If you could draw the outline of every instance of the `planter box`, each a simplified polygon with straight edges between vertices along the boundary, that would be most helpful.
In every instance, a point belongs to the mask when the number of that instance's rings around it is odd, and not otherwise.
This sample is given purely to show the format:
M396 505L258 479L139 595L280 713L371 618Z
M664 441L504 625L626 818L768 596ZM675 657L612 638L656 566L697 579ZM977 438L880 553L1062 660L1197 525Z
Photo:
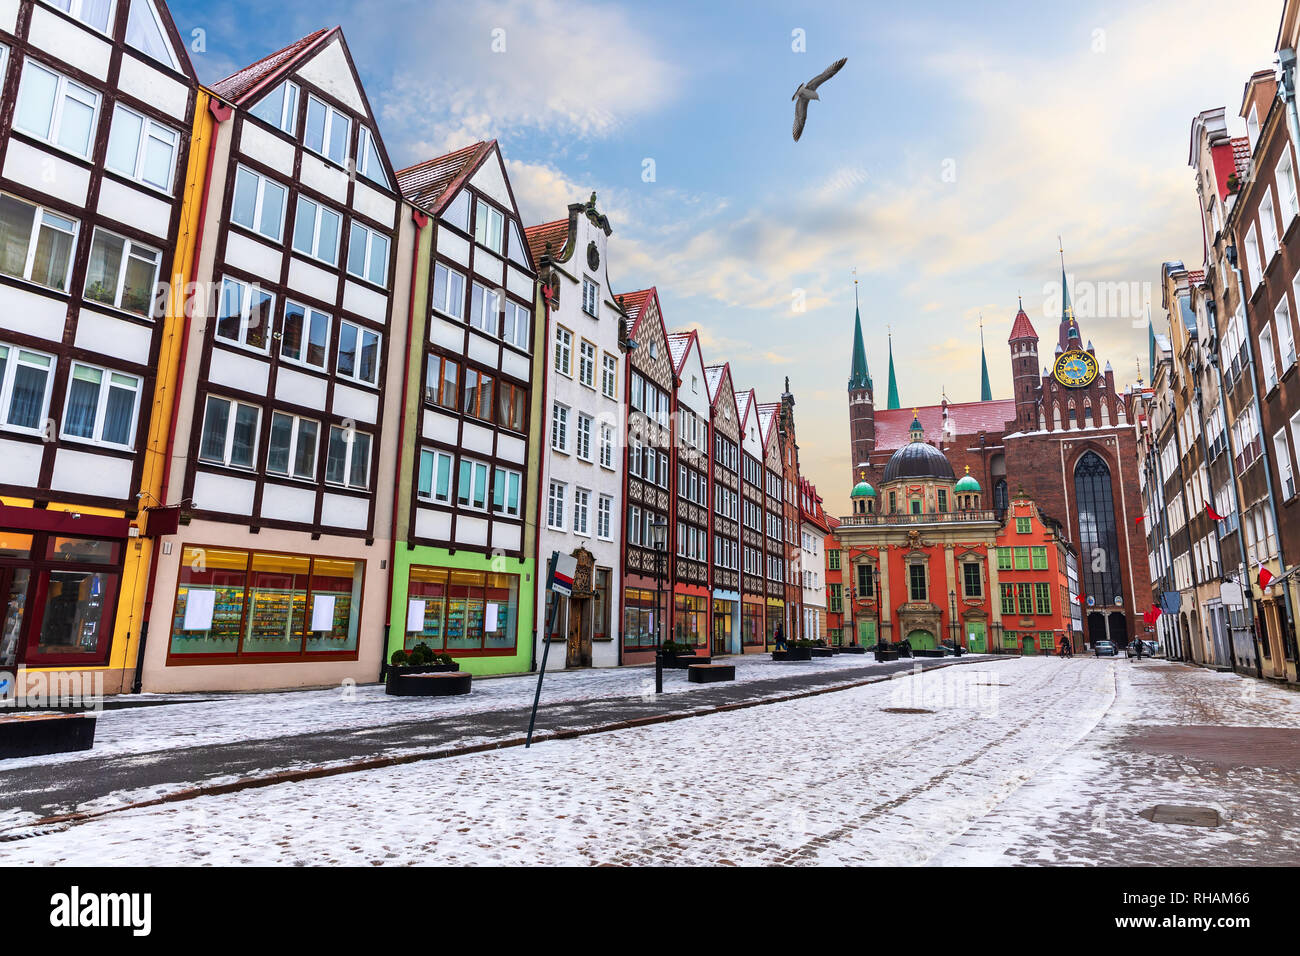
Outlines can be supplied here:
M775 661L811 661L813 648L791 648L785 651L772 651L772 659Z
M731 681L735 680L735 666L730 664L710 664L693 664L688 667L688 681L694 683L707 683Z
M933 658L941 658L946 656L947 652L940 649L917 649L912 652L912 656L916 657Z
M806 649L810 651L813 658L828 658L834 656L835 650L828 647L814 647Z
M387 694L395 696L452 696L470 694L472 687L472 675L468 673L442 671L419 674L398 674L387 683L385 689Z
M850 646L843 646L837 649L839 653L848 654L865 655L866 651L865 647L861 645L852 645Z
M900 654L896 651L876 651L876 660L880 662L887 662L899 660Z
M0 717L0 758L35 756L88 750L92 748L96 726L96 716L83 714L41 713L24 713Z

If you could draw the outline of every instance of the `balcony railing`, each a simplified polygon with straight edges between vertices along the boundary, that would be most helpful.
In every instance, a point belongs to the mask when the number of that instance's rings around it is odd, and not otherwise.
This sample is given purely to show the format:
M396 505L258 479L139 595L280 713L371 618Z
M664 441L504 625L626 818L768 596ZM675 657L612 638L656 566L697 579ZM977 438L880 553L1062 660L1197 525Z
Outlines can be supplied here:
M998 513L993 510L980 510L978 511L960 511L941 513L926 513L918 514L906 513L851 515L840 518L841 525L854 526L903 526L982 522L998 522Z

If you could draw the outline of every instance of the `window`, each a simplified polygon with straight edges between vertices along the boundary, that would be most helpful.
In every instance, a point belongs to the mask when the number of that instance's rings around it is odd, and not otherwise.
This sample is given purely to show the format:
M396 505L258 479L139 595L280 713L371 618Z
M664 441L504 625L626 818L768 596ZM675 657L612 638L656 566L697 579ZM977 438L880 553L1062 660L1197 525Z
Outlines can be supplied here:
M1013 549L1014 559L1014 570L1026 570L1030 569L1030 551L1029 547L1016 547Z
M827 551L828 566L829 570L841 570L841 552L837 549L832 549Z
M1259 334L1258 340L1259 344L1261 372L1263 376L1266 392L1276 386L1278 381L1275 352L1271 328L1266 325Z
M575 488L574 495L573 528L574 533L585 536L589 534L588 526L589 518L590 490L581 488Z
M1283 492L1283 499L1289 499L1295 495L1294 473L1292 467L1292 456L1288 447L1285 430L1278 430L1273 437L1275 448L1277 464Z
M1283 227L1284 232L1293 218L1300 214L1300 200L1297 196L1297 187L1291 157L1290 150L1284 146L1283 155L1275 168L1276 180L1281 200Z
M449 504L451 499L451 481L454 458L452 454L441 450L421 449L416 496L439 503Z
M426 375L425 401L455 411L459 411L459 365L451 359L437 355L430 355Z
M385 235L354 221L351 225L347 269L349 273L380 286L386 285L389 255L389 239Z
M1274 311L1274 319L1277 332L1277 341L1281 362L1281 367L1284 374L1296 360L1295 344L1288 301L1284 295ZM1296 279L1300 279L1299 272Z
M146 317L151 317L162 253L101 229L95 229L87 271L85 298Z
M602 380L601 389L606 398L617 399L617 380L618 362L615 356L608 353L602 356Z
M561 326L557 326L555 340L554 367L556 371L567 377L571 377L572 339L572 333L567 329Z
M998 547L997 552L998 570L1012 570L1012 549L1008 547Z
M78 222L56 214L8 195L0 194L0 273L62 291L67 291L78 226Z
M1031 519L1027 517L1016 517L1016 534L1027 534L1031 533Z
M910 601L927 601L928 595L925 565L917 564L908 565Z
M442 220L454 226L464 233L469 233L470 198L468 193L462 190L447 206L441 217Z
M475 227L475 241L499 255L502 251L502 246L504 219L503 214L480 199L476 204Z
M579 382L589 388L595 389L595 368L596 348L593 343L585 340L580 342L579 353Z
M464 414L487 422L492 422L493 394L494 378L472 368L466 367L463 393L464 397L463 410Z
M162 24L150 0L133 0L130 6L125 37L126 43L173 69L179 68L176 59L166 38Z
M505 313L503 339L518 348L526 351L530 348L531 326L531 311L518 303L506 302Z
M180 137L178 132L118 103L115 107L105 163L108 168L138 182L170 194L174 183L176 159Z
M40 434L43 429L54 365L52 356L7 345L0 345L0 411L3 415L3 423L10 428Z
M1251 288L1257 287L1262 281L1263 275L1260 253L1260 248L1255 226L1253 222L1248 229L1245 242L1246 248L1246 259L1250 269Z
M613 430L611 426L602 423L600 427L599 450L599 460L601 467L613 469Z
M594 280L584 277L583 284L583 298L582 307L584 312L594 318L599 318L599 286Z
M278 86L249 110L250 114L277 129L295 137L298 112L299 90L296 84L286 81Z
M434 289L433 306L434 310L457 319L464 319L465 276L438 262L434 270Z
M324 370L326 366L329 342L330 317L312 308L289 301L286 304L282 329L280 353L282 358L300 364Z
M331 426L327 454L325 479L326 483L364 490L369 487L370 469L371 435L351 428Z
M488 466L484 463L461 456L457 486L457 502L460 506L476 510L487 510L487 486Z
M309 94L304 135L304 144L307 148L341 166L345 164L349 142L351 121L349 117Z
M1007 616L1014 615L1015 611L1015 597L1013 584L1000 584L1000 593L1001 611L1002 615Z
M261 409L256 406L208 395L205 405L205 413L198 456L200 461L252 470L254 466Z
M71 369L62 432L65 437L85 439L92 442L127 447L133 444L141 381L136 377L74 362Z
M553 403L551 437L551 446L553 450L568 453L568 424L569 408L558 403Z
M513 470L498 467L494 469L493 490L493 503L492 510L496 513L517 518L520 514L520 500L521 474Z
M576 416L575 438L576 436L575 451L578 458L585 461L591 462L591 442L592 420L590 416L580 413Z
M612 540L612 512L613 498L609 495L601 494L598 499L596 523L596 533L598 538L605 540Z
M505 428L522 433L526 426L527 402L527 391L524 387L501 381L499 385L498 394L498 411L497 424Z
M336 371L339 376L373 386L378 384L381 337L379 333L347 321L340 321L339 344Z
M508 258L514 262L528 269L529 265L527 246L516 222L511 219L509 226Z
M472 326L494 337L498 335L498 317L501 311L501 301L499 293L490 290L478 283L472 283L469 321Z
M1279 247L1276 215L1272 187L1265 185L1263 191L1264 193L1260 201L1258 210L1263 242L1264 262L1268 263L1277 252Z
M274 297L255 286L250 286L239 280L227 277L223 281L221 296L214 336L262 352L266 352Z
M981 574L979 564L968 562L963 564L963 586L964 596L968 598L979 598L983 595Z
M561 531L565 530L564 516L565 498L567 491L567 485L561 482L551 481L549 486L547 514L547 522L548 528Z
M1051 603L1051 586L1046 583L1034 583L1036 613L1039 615L1050 615L1052 611Z
M109 33L114 5L113 0L47 0L50 4L102 33Z
M50 70L28 58L23 65L21 84L13 122L13 127L84 159L90 159L100 100L96 91Z
M294 229L293 246L294 250L332 265L337 265L340 234L342 219L340 214L305 197L299 195Z
M315 480L319 429L319 422L276 411L272 415L266 465L266 473L310 480Z
M357 162L357 172L384 188L389 189L389 182L375 137L369 128L363 126L359 128L359 136Z
M1045 546L1032 546L1031 551L1032 570L1046 570L1048 567L1047 554L1047 550Z
M287 191L285 187L243 166L238 166L236 173L234 192L231 209L231 221L277 242L282 240Z
M1019 613L1023 615L1032 615L1034 611L1032 600L1032 585L1027 583L1016 584L1017 601Z

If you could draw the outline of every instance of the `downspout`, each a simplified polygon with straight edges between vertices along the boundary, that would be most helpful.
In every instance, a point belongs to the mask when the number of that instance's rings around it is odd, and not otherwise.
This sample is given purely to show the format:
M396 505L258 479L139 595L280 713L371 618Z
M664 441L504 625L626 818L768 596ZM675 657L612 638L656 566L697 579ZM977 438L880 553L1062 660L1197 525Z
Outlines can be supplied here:
M397 462L400 469L404 453L406 414L405 404L409 387L414 319L415 315L415 292L419 268L421 236L431 217L417 209L412 209L411 215L416 231L413 251L408 303L406 338L406 359L404 363L401 393L402 411L398 421ZM386 592L385 627L384 639L380 643L380 660L379 679L384 681L388 659L387 649L391 634L394 580L398 534L399 491L400 487L399 475L395 475L391 518L389 560L389 585ZM432 254L429 262L432 269Z
M545 480L546 464L549 460L548 447L549 424L547 403L549 376L551 317L551 294L549 285L542 281L539 273L539 281L542 293L544 318L541 345L534 353L534 363L540 357L542 366L541 375L542 383L538 433L533 436L534 442L540 442L537 475L535 538L535 572L537 576L534 609L535 622L531 653L530 672L537 671L537 636L540 632L542 640L549 641L549 616L545 612L546 581L540 572L542 527L541 522L542 494Z
M215 159L220 124L229 119L235 108L221 101L200 88L200 95L208 95L207 107L215 122L210 133L211 138L201 183L195 183L202 193L194 235L194 246L189 269L190 282L195 282L202 249L202 242L211 191L211 177ZM176 426L180 413L180 406L192 327L193 310L187 305L184 309L183 330L175 375L171 414L164 461L159 507L165 506L169 498ZM131 693L136 694L142 692L142 671L157 580L159 546L155 540L151 553L149 577Z

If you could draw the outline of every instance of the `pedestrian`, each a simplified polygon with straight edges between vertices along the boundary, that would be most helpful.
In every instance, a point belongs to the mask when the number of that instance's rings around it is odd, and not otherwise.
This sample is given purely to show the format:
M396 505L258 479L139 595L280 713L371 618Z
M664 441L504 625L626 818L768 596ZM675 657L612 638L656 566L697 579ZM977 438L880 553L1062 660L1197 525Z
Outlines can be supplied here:
M1073 656L1072 651L1072 645L1068 635L1062 637L1060 648L1060 654L1062 657L1069 658Z
M788 647L785 640L782 624L778 621L774 634L776 651L787 651Z

